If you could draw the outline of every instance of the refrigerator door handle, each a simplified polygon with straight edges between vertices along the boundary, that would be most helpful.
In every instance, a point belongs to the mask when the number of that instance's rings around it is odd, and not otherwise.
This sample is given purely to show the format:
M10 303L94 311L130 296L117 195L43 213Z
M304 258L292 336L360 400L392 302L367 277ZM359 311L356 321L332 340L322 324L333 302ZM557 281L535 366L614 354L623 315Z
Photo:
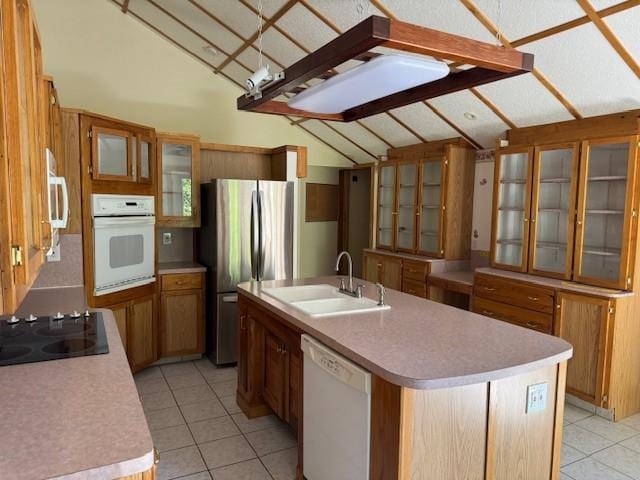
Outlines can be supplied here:
M260 225L259 232L259 276L261 281L265 275L264 271L265 267L266 255L266 245L265 241L264 236L266 230L266 226L264 223L264 209L262 208L264 197L264 192L258 191L259 218Z
M251 258L251 274L253 279L259 280L258 248L260 240L259 237L259 229L258 222L259 218L258 195L257 191L252 191L251 212L250 240Z

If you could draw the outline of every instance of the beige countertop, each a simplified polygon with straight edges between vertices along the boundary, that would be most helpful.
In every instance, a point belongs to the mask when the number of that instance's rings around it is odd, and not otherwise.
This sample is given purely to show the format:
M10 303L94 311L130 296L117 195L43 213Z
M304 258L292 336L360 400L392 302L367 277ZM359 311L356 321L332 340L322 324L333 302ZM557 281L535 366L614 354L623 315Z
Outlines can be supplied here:
M184 261L180 262L170 262L158 263L158 275L169 274L192 273L206 272L207 268L199 263L192 261Z
M0 367L0 402L5 410L0 423L0 437L5 445L0 451L0 479L20 480L61 479L67 480L113 479L148 470L152 467L154 459L152 441L112 312L108 310L97 310L103 312L110 353L98 355Z
M39 316L51 315L58 312L65 313L69 313L76 309L79 312L85 312L87 305L84 285L73 287L37 288L32 288L25 297L15 314L20 317L24 317L33 314Z
M466 285L467 286L473 286L474 278L474 271L451 271L447 272L443 272L431 273L428 278L437 278Z
M534 275L486 267L475 269L475 273L488 274L505 278L522 281L529 283L564 291L591 295L609 298L617 298L633 296L633 292L619 290L615 290L576 283L564 280L550 278Z
M566 360L572 356L572 346L561 339L459 309L388 289L385 301L392 308L383 311L314 318L262 292L261 288L310 284L338 284L338 277L319 277L317 278L241 283L238 288L239 292L361 366L388 381L401 386L419 389L433 389L485 382L512 376ZM376 288L371 282L357 280L365 285L365 296L376 300Z

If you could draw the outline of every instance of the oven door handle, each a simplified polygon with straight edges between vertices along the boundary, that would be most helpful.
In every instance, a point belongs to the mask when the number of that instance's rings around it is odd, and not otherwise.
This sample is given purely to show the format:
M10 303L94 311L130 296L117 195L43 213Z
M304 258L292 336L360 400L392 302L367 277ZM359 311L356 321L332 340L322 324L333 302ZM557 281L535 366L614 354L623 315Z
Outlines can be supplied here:
M113 226L140 225L155 225L155 216L133 216L131 217L94 217L93 220L94 228L101 228Z

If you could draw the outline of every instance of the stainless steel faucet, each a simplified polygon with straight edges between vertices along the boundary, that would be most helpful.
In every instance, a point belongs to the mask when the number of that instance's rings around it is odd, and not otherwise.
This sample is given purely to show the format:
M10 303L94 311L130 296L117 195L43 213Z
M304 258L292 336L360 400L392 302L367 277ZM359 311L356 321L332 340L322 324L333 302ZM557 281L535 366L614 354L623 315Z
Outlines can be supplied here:
M335 269L337 273L339 269L341 258L346 255L348 262L348 285L346 288L344 284L344 279L341 279L339 290L340 292L360 299L363 295L363 291L364 285L360 285L356 288L354 288L353 281L353 272L352 259L350 255L347 251L342 251L338 256L336 262Z
M378 306L384 306L385 288L381 283L376 283L376 286L378 290L378 298L379 298L378 302Z

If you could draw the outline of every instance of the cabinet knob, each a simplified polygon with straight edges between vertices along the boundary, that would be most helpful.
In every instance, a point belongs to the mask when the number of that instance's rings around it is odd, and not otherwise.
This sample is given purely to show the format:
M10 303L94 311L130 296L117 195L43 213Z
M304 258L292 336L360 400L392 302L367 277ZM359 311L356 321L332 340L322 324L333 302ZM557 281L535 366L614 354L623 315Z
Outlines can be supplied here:
M528 300L534 301L538 301L539 299L538 297L530 296L526 297L528 298Z
M486 310L482 310L482 314L488 316L493 316L495 315L494 312Z
M534 323L530 322L526 322L526 324L525 325L530 328L535 328L538 326Z
M483 287L485 291L490 292L496 291L495 290L495 288L489 287Z

